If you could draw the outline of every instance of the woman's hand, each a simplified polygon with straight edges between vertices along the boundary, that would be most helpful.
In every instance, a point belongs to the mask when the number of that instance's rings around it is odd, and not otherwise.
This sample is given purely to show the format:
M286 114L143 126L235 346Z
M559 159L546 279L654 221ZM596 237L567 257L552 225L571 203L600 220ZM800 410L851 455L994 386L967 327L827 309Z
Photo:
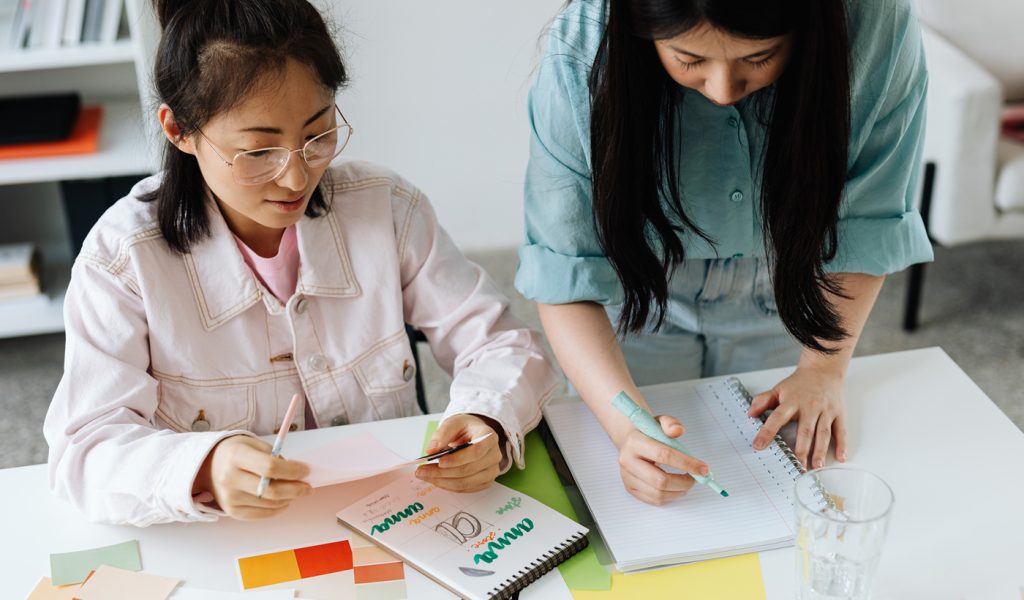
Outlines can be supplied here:
M798 367L795 372L770 390L755 397L748 412L748 416L757 417L767 410L775 409L752 442L755 450L762 450L767 447L783 425L794 419L798 419L797 440L794 452L798 459L809 468L823 468L830 441L835 440L835 456L841 463L846 461L847 442L842 395L843 376L828 370L803 367Z
M263 441L246 436L236 435L221 440L210 452L200 469L194 484L194 492L205 491L212 493L218 507L231 517L242 520L251 520L269 518L283 511L294 499L312 493L313 488L301 480L309 475L309 467L303 463L270 456L272 446ZM262 476L270 477L270 483L261 498L256 496L259 481Z
M619 446L619 458L620 474L624 485L628 492L644 502L658 506L663 505L686 494L696 482L688 473L706 475L709 471L705 463L667 446L645 435L636 429L632 429L622 440ZM685 432L682 424L675 418L668 416L657 417L665 434L673 438L681 436ZM681 474L667 472L657 465L664 465L686 472Z
M469 447L438 459L437 463L421 465L415 472L416 477L445 489L460 492L475 492L487 488L499 474L502 458L503 428L493 420L473 414L458 414L445 419L434 433L428 445L428 454L459 444L490 433L496 434Z

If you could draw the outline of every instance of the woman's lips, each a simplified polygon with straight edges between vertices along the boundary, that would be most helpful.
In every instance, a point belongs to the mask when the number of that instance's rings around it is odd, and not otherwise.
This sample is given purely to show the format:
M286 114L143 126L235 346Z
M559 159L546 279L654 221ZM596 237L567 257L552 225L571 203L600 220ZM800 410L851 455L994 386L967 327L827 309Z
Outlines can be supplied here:
M305 200L305 196L301 196L292 200L268 200L266 201L279 210L286 212L293 212L302 208Z

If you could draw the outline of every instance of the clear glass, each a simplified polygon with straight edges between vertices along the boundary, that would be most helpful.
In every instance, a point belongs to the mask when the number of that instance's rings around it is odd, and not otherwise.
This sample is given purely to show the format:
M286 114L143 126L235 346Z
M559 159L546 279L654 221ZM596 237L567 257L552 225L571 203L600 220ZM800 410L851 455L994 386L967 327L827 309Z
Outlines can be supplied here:
M797 599L802 600L868 600L888 529L894 498L891 488L879 477L867 471L846 467L830 467L810 471L798 477L795 484L797 529L796 557Z

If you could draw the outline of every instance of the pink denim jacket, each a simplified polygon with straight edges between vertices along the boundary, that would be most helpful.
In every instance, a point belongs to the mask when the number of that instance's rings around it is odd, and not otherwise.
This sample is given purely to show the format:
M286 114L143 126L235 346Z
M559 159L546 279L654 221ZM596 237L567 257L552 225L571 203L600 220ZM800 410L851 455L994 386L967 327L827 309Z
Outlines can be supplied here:
M439 224L429 203L418 190L389 170L368 163L350 162L333 168L325 182L330 211L319 218L303 217L296 226L301 263L296 293L283 305L265 289L245 263L214 201L209 203L211 235L183 256L172 251L158 230L155 204L137 200L160 183L160 174L141 181L102 217L86 240L75 265L65 304L66 342L65 371L48 412L43 430L49 446L49 483L54 493L69 500L93 521L145 525L170 521L210 521L222 514L192 500L194 476L212 447L221 439L238 433L275 434L293 393L302 392L308 400L319 427L417 415L413 358L403 326L408 323L424 332L440 365L454 375L446 414L474 413L491 417L503 426L508 440L504 453L522 467L523 436L539 422L542 406L557 388L557 379L538 335L509 314L507 301L481 268L465 259ZM305 427L302 414L295 416L298 428Z

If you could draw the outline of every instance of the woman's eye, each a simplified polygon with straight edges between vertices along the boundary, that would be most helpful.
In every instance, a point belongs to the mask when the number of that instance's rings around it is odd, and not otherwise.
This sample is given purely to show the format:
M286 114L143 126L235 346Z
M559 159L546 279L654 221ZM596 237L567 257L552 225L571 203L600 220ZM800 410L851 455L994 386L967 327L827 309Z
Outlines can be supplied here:
M685 70L691 70L696 68L700 65L703 64L704 60L700 60L688 62L687 61L679 60L679 62Z
M775 58L774 54L769 56L755 61L748 60L747 63L756 68L762 68L767 66Z
M260 158L264 157L268 154L268 150L256 150L254 151L250 151L245 154L248 156L254 158Z

